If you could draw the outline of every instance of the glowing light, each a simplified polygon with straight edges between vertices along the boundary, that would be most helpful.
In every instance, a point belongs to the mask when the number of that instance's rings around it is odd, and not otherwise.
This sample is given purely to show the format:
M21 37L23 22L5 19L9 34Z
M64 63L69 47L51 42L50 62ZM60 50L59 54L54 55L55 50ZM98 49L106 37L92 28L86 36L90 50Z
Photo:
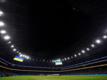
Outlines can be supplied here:
M18 56L23 57L23 55L21 54Z
M14 52L18 50L14 48L13 50Z
M93 44L91 44L91 47L94 48L96 46Z
M18 50L16 53L20 54L20 52Z
M69 57L66 59L70 60L70 57Z
M101 42L100 38L99 40L98 38L95 42L98 44L102 43Z
M23 59L19 58L14 58L13 60L20 62L23 62Z
M85 50L81 50L82 53L85 53Z
M18 51L19 55L23 54L22 53Z
M64 58L65 62L67 59L68 58Z
M79 57L81 54L82 53L78 53Z
M2 13L4 12L0 10L0 16L3 16L4 13Z
M28 56L26 56L26 59L30 59L30 57Z
M4 40L10 40L10 36L8 35L6 35L2 38L4 38Z
M105 35L104 34L103 39L107 39L107 35Z
M76 53L74 56L75 57L77 57Z
M26 59L30 59L30 57L26 55L22 54L19 54L19 56Z
M14 48L14 45L11 45L11 48Z
M6 30L1 30L0 33L2 34L6 34L7 33Z
M90 48L86 48L87 51L90 51Z
M9 41L8 44L11 44L11 41Z
M2 27L6 24L4 22L0 21L0 27Z
M73 59L73 56L71 56L71 59Z

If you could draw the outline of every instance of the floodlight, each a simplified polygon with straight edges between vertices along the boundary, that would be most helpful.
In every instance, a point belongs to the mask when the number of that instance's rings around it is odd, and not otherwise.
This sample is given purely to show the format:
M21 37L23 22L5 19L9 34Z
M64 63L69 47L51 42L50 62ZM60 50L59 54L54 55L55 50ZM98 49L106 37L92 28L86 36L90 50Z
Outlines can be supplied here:
M70 60L70 57L67 57L68 60Z
M81 54L82 53L78 53L79 57Z
M104 34L103 39L107 39L107 35L105 35Z
M96 46L93 44L91 44L91 47L94 48Z
M6 34L8 32L5 30L1 30L0 33L2 34Z
M77 57L76 53L74 56L75 57Z
M73 59L73 56L71 56L71 59Z
M11 41L9 41L8 44L11 44Z
M3 21L0 21L0 27L3 27L5 24Z
M26 59L30 59L30 57L28 56L26 56Z
M11 48L14 48L14 45L11 45Z
M21 54L18 56L23 57L23 55Z
M19 51L16 52L19 53Z
M95 42L98 44L102 43L101 42L100 38L99 40L98 38Z
M87 51L90 51L90 48L86 48Z
M3 11L0 10L0 16L3 16L4 15Z
M81 50L82 54L83 53L87 52L85 50Z
M14 48L13 50L14 52L18 50Z
M64 58L65 62L67 59L68 58Z
M4 38L4 40L10 40L10 36L8 35L6 35L2 38Z

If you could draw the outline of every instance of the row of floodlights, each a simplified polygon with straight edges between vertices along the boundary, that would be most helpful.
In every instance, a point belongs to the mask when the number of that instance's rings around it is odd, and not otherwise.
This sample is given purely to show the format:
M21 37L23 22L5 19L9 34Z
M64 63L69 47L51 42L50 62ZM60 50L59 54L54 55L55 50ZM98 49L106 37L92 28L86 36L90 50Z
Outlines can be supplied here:
M30 57L22 54L23 53L19 52L11 42L10 38L11 40L11 37L6 33L8 32L4 29L3 28L5 27L5 23L2 21L0 21L0 33L5 41L9 41L8 42L10 45L11 43L10 48L12 48L13 52L21 53L20 54L21 56L27 59L31 58ZM81 55L86 53L86 51L90 51L91 49L91 48L95 48L96 44L101 44L103 39L107 39L107 35L103 35L101 39L96 39L94 43L90 45L90 48L85 48L87 49L85 50L80 50L82 51L77 54L74 54L73 56L62 59L64 61L69 60L76 57L81 56ZM0 17L4 15L4 12L0 10Z
M23 54L16 49L14 44L12 44L11 37L8 33L6 29L4 28L6 24L2 21L0 19L0 33L2 37L6 42L7 40L7 43L11 46L9 47L13 50L12 51L17 53L22 57L26 59L30 59L30 57L26 55ZM1 18L4 14L4 13L1 9L0 11L0 16Z
M83 55L81 54L85 54L85 53L90 51L91 49L95 48L95 47L103 42L103 40L106 40L107 39L107 35L105 34L100 38L95 40L93 44L89 45L91 46L86 48L87 49L82 50L78 53L73 55L74 56L63 58L62 61L71 60L69 59L78 58L76 57Z

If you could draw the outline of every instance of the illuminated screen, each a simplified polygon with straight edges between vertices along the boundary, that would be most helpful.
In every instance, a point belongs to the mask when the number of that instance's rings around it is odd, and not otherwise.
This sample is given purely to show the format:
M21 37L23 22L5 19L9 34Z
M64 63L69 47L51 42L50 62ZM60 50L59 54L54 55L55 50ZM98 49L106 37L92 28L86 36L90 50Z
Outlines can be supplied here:
M56 64L54 65L63 65L62 61L60 60L62 59L57 59L52 61Z
M24 60L22 57L18 56L17 56L13 59L14 61L23 62Z

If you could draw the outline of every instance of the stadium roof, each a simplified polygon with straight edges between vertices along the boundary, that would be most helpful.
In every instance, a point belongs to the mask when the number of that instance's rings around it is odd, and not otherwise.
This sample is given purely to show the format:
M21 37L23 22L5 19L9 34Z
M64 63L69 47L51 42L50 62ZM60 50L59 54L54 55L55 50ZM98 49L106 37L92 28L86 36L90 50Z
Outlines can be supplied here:
M59 58L63 58L64 60L68 60L72 58L70 57L75 57L75 58L79 55L84 54L85 52L84 47L85 49L90 50L89 46L90 44L92 48L96 46L92 43L95 41L95 44L100 44L102 41L98 38L106 38L106 34L105 36L103 36L106 32L106 17L107 12L106 9L107 7L104 1L100 2L101 1L96 1L88 0L90 1L83 0L80 2L79 0L75 1L76 0L60 1L46 1L22 0L9 0L8 2L4 4L4 3L0 5L1 9L4 13L0 12L0 23L0 27L5 26L5 29L8 31L9 35L5 35L2 40L2 38L0 38L0 44L1 56L4 56L5 59L9 59L11 61L15 56L14 52L19 51L18 53L22 52L24 54L28 55L35 61L46 61L50 62L53 59ZM96 51L91 51L90 54L86 55L90 60L92 58L88 56L92 53L99 53L97 54L98 58L100 55L104 56L106 51L102 50L106 47L104 44L102 48L102 46ZM12 45L8 45L3 40L3 39L7 41L11 39L12 43ZM1 32L3 35L7 33L4 29ZM82 56L81 58L87 59L86 58ZM93 58L97 56L94 54ZM9 47L13 48L12 49L11 51ZM104 54L99 54L102 52ZM5 24L2 23L5 22Z

